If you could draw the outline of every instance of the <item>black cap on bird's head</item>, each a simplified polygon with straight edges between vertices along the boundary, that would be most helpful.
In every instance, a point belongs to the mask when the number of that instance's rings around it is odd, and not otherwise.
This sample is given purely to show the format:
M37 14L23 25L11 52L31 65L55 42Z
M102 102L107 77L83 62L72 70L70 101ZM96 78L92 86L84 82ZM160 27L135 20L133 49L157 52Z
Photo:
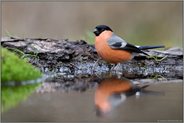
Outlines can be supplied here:
M111 28L105 25L100 25L96 26L93 32L96 36L98 36L104 31L112 31L113 32Z

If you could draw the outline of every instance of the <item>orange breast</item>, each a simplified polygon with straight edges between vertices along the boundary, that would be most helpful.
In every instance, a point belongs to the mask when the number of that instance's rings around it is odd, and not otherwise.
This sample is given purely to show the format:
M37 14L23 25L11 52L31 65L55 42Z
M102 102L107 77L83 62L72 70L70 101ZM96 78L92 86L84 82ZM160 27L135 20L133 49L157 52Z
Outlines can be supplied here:
M103 57L101 58L110 63L117 63L130 60L132 57L131 53L127 51L119 50L115 50L111 49L107 42L107 40L111 37L113 33L110 31L105 31L103 32L98 36L95 38L95 47L99 56Z
M109 98L112 94L117 93L123 93L131 89L132 89L132 85L130 81L126 80L121 80L114 78L110 78L112 79L103 80L98 87L95 92L95 104L99 109L100 107L100 110L104 112L109 112L107 111L111 110L111 104L109 102Z

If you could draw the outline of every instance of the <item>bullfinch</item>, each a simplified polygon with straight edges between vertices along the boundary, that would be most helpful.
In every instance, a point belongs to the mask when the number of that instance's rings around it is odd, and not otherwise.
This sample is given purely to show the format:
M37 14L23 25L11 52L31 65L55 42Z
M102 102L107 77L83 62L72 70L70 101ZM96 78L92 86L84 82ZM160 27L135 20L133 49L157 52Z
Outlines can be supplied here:
M115 64L126 61L131 60L134 56L134 54L139 53L145 54L145 55L149 56L148 54L143 51L144 50L149 49L160 48L164 48L164 46L163 45L159 46L136 46L131 44L127 42L123 39L115 34L111 28L105 25L99 25L97 26L96 26L93 32L94 32L95 36L95 47L98 54L102 59L110 63L115 63Z
M134 83L134 82L124 78L123 79L119 79L115 77L111 77L113 78L108 78L101 81L97 88L95 92L95 100L96 112L98 116L104 115L106 114L116 107L122 103L129 97L136 94L136 92L140 92L140 91L148 86L150 86L149 85L138 83Z

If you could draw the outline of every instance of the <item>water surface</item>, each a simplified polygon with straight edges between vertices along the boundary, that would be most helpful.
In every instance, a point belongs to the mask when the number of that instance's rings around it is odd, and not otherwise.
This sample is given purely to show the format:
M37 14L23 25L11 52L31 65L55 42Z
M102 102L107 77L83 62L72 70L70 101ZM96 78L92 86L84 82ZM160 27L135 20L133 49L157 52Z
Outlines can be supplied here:
M142 90L136 90L135 87L131 86L132 83L128 80L123 80L118 82L114 81L112 82L117 84L113 84L108 80L102 80L99 85L82 92L72 90L65 92L60 89L56 89L55 91L40 93L36 92L31 95L27 100L21 103L17 106L2 114L2 121L57 121L61 122L72 121L76 121L80 122L85 121L115 121L138 121L162 121L171 120L174 122L182 120L182 82L173 83L171 82L168 83L152 84ZM105 110L98 111L103 108ZM103 107L97 106L98 104Z

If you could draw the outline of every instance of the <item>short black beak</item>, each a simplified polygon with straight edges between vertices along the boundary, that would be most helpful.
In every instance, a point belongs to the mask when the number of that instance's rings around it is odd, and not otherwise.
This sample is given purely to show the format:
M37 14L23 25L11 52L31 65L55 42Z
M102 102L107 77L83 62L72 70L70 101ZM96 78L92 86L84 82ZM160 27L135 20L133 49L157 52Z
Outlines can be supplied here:
M93 31L93 33L96 33L97 31L96 27Z
M98 30L95 28L93 31L93 33L97 36L100 34Z

